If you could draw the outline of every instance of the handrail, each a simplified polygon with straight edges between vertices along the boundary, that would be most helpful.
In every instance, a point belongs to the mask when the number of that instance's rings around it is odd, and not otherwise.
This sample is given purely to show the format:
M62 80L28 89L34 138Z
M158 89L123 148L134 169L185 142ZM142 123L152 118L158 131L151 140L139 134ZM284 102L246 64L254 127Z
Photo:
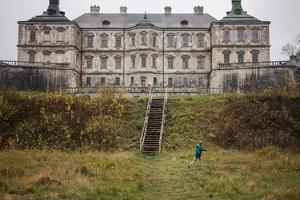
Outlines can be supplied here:
M289 61L266 61L262 62L258 62L256 63L251 62L237 63L230 63L226 64L224 63L220 63L218 66L219 69L236 68L241 68L254 67L252 66L259 67L271 67L284 66L289 64Z
M146 133L146 129L148 124L149 115L150 111L150 107L152 100L153 95L152 94L152 88L153 87L149 86L149 92L148 103L146 112L145 117L142 133L140 140L140 151L142 151L142 148L143 146Z
M167 87L164 94L164 98L163 113L161 127L160 133L159 148L159 153L161 152L161 148L162 138L164 130L165 113L165 110L168 99L168 89Z

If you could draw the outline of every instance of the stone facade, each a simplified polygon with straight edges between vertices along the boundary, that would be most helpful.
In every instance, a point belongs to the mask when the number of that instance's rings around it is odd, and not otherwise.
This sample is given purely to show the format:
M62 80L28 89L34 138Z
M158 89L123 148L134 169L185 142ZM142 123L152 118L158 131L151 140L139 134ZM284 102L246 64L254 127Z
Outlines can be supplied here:
M247 14L241 7L241 0L232 0L232 9L222 20L218 20L207 14L203 13L203 7L198 6L194 8L194 13L188 14L173 14L170 7L165 7L165 13L159 14L133 14L127 13L127 7L121 7L119 14L110 14L100 13L100 6L92 6L90 13L85 14L70 22L59 9L59 1L51 2L47 11L31 20L19 22L18 61L57 63L69 63L70 67L80 73L79 85L92 87L101 85L110 84L127 87L136 86L179 87L197 87L201 88L218 87L223 88L222 81L226 73L217 75L221 64L236 64L251 63L255 69L255 63L270 61L270 51L269 28L270 22L259 20Z

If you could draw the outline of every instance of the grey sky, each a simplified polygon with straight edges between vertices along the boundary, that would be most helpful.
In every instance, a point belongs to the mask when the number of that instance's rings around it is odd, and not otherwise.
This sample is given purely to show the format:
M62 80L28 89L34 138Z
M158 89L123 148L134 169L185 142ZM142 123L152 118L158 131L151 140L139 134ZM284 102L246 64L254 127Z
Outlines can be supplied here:
M231 0L60 0L60 6L61 10L65 11L68 18L73 20L82 14L89 11L90 5L101 5L101 12L119 12L119 7L124 5L128 7L128 12L147 12L162 13L165 5L172 6L172 12L181 13L192 13L194 5L204 5L204 13L208 13L219 20L226 15L224 14L231 9ZM271 60L277 60L287 59L281 53L281 47L287 42L292 40L300 31L300 0L242 0L243 7L251 15L259 19L271 21L270 38L271 36ZM47 9L49 0L0 0L0 6L1 10L0 17L0 25L1 29L0 36L0 60L16 60L17 56L17 36L18 32L17 21L23 21L40 14Z

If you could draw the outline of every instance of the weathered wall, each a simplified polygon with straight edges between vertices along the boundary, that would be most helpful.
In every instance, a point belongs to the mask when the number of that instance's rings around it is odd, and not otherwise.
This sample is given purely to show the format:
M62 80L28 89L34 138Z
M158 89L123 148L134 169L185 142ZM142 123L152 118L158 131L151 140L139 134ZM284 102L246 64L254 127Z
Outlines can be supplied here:
M0 65L0 88L2 89L25 90L45 92L60 92L63 88L74 87L78 87L78 82L79 74L73 70L53 68L29 67L6 66Z
M224 69L216 69L212 71L211 76L211 87L217 87L222 88L223 92L233 91L234 92L238 92L262 91L270 87L282 87L286 76L294 80L294 67L283 66L281 67L260 67L246 68Z

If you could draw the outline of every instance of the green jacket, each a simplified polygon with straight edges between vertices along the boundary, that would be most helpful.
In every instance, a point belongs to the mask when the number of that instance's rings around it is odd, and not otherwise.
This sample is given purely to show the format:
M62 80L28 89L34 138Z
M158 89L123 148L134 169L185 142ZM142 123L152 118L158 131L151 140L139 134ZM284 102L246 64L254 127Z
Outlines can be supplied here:
M203 151L207 151L205 149L204 150L200 144L197 144L195 150L195 157L199 159L201 156Z

